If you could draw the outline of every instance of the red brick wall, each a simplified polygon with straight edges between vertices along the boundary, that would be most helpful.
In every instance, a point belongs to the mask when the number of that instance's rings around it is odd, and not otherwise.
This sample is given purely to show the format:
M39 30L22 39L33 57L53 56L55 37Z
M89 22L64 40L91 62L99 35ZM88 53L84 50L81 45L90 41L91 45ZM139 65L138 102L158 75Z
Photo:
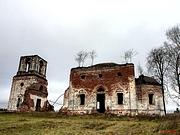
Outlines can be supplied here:
M111 67L95 68L91 67L77 68L71 70L70 80L73 88L79 89L81 88L88 89L90 93L96 86L100 85L105 86L110 92L112 89L112 85L114 84L121 83L121 85L128 85L129 82L128 77L134 77L134 65L132 64L128 64L126 65L122 65ZM80 77L84 75L86 77L83 79ZM121 73L121 76L118 76L118 73ZM99 74L103 75L102 76L100 79Z

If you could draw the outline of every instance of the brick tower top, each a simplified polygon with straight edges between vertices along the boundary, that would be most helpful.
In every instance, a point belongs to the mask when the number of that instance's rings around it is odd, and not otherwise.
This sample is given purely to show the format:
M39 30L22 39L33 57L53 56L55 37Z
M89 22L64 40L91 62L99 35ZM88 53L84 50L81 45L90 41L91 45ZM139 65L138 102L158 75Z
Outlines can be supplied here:
M46 61L37 55L32 55L28 56L21 56L19 66L18 71L16 76L33 75L37 75L45 79L46 79L46 73L47 65L47 61Z

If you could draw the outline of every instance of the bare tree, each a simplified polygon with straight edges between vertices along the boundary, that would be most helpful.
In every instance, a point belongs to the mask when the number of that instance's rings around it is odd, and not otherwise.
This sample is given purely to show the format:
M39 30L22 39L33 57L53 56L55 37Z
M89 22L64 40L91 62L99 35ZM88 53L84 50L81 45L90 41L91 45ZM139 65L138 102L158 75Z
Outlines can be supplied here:
M170 63L170 66L168 70L169 71L168 73L168 77L170 81L171 86L175 92L180 94L180 48L176 46L173 46L170 44L165 43L165 48L166 48L168 52L167 59L169 59Z
M89 52L89 55L91 59L91 64L92 66L94 62L94 58L97 57L97 54L95 50L93 50Z
M176 46L180 47L180 29L178 25L174 27L173 27L166 32L167 39L168 39L170 43Z
M173 27L166 32L166 34L168 41L163 44L168 52L167 58L170 62L170 67L168 68L168 72L167 76L169 80L171 88L171 89L168 90L168 95L174 103L176 103L177 106L180 106L180 101L179 103L180 97L180 29L178 25L174 27Z
M75 59L75 61L77 61L79 68L81 66L83 53L82 51L81 51L77 53Z
M84 51L81 51L77 53L75 59L77 62L79 67L81 67L82 66L83 68L85 60L87 59L88 53Z
M171 60L170 61L170 63L169 74L168 74L171 84L172 88L177 92L180 94L180 28L177 26L176 26L172 28L167 31L166 34L168 40L169 41L164 43L165 45L165 47L169 53L168 54L167 59Z
M125 50L123 57L123 58L126 63L131 62L132 62L132 58L136 55L137 55L137 52L135 50L131 49L126 51Z
M162 93L163 97L163 103L165 115L166 115L165 97L165 77L169 67L169 62L166 58L167 53L166 49L163 48L165 47L160 47L158 48L152 49L149 54L147 58L147 64L148 72L149 72L154 75L155 78L160 82L161 86Z
M88 56L88 52L83 51L82 62L82 68L84 65L84 63Z

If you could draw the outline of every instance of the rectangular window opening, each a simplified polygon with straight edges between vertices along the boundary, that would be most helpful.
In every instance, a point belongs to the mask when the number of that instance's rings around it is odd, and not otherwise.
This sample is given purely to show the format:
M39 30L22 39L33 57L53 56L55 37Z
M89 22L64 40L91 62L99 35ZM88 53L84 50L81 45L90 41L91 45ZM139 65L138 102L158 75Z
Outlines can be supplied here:
M81 94L80 97L80 105L84 105L85 103L85 94Z
M152 105L154 104L153 99L153 95L155 94L149 94L149 104Z
M123 104L123 93L117 93L118 100L118 104Z

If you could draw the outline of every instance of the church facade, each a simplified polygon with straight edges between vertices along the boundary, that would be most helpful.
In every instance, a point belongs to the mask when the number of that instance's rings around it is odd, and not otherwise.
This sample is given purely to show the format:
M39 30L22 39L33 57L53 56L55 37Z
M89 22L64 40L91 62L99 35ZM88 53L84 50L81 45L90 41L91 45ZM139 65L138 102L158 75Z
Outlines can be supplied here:
M140 78L135 78L134 64L125 64L107 63L98 64L93 66L85 67L80 67L71 69L69 87L64 94L64 102L62 108L59 110L62 112L72 114L81 114L104 113L109 113L119 115L136 115L140 114L159 115L164 115L163 98L160 85L155 79L142 75L138 77Z

